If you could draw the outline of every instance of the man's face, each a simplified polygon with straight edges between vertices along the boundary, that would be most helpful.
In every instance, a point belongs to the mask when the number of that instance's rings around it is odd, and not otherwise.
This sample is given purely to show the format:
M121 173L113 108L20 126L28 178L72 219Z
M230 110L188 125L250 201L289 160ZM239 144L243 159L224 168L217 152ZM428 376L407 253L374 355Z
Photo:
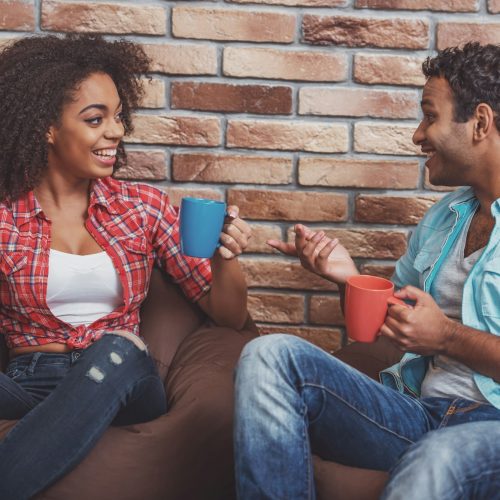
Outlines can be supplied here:
M421 102L423 118L413 136L413 142L421 147L422 151L427 154L428 158L426 165L429 171L429 179L432 184L450 186L471 185L473 172L472 149L472 121L461 123L454 121L454 104L451 89L446 79L439 77L432 77L427 82L424 88Z

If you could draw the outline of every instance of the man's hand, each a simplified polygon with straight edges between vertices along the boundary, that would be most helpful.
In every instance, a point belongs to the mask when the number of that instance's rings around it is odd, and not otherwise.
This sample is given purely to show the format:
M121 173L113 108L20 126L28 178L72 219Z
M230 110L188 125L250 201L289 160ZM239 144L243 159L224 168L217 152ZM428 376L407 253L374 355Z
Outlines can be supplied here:
M303 267L308 270L330 281L343 285L348 277L359 273L347 250L340 244L337 238L332 239L326 236L323 231L315 232L303 225L297 224L294 229L295 231L295 239L294 243L288 243L278 240L267 240L269 245L287 255L298 257Z
M402 351L425 355L445 354L457 324L443 313L434 300L429 294L413 286L407 286L395 293L398 298L414 300L415 304L412 308L399 305L390 305L385 323L381 328L380 333L389 339Z

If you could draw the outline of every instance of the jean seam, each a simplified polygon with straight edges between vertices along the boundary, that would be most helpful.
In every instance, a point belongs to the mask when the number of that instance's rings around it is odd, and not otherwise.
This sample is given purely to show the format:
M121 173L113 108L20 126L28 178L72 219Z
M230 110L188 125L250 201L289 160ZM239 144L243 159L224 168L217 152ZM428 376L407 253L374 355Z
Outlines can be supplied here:
M331 390L321 385L317 384L310 383L301 384L302 387L309 386L324 390L326 392L336 398L342 402L347 406L353 410L359 415L366 420L370 422L379 428L403 440L408 443L412 444L416 442L404 436L402 436L398 433L392 430L377 422L365 414L342 397Z
M11 391L7 388L2 386L0 389L5 391L6 392L11 396L23 404L27 405L30 409L32 409L37 405L32 405L28 403L19 397L18 395Z

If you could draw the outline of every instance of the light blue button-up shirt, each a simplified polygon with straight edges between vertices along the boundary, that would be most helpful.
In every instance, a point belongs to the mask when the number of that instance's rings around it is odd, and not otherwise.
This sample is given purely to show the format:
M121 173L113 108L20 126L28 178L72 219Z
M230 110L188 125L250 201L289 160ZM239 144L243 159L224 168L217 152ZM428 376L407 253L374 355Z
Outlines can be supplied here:
M407 252L398 262L392 279L397 289L407 285L416 286L433 295L433 281L438 271L472 212L478 207L479 203L471 188L462 188L444 197L431 208L419 224L411 238ZM500 336L500 197L492 205L491 210L495 220L495 225L488 243L481 256L472 269L464 284L462 300L462 322L466 326ZM406 391L417 396L420 394L420 387L428 366L429 358L407 352L399 363L380 373L381 382L402 392ZM500 409L500 384L488 377L475 372L474 379L480 391L491 404Z

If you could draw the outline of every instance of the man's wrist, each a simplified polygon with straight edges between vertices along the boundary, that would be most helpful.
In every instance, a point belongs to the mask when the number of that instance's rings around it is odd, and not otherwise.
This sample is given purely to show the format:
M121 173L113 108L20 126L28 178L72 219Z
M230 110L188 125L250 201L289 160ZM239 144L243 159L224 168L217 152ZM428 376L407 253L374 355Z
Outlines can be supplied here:
M453 352L453 347L456 341L456 338L458 334L459 323L450 319L451 318L446 318L444 325L443 331L444 335L444 341L442 349L440 354L449 355Z

